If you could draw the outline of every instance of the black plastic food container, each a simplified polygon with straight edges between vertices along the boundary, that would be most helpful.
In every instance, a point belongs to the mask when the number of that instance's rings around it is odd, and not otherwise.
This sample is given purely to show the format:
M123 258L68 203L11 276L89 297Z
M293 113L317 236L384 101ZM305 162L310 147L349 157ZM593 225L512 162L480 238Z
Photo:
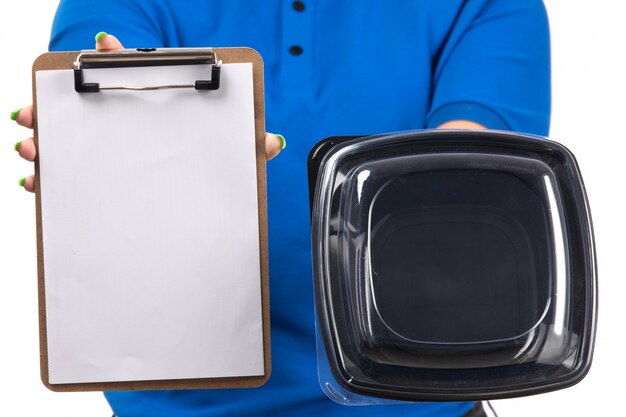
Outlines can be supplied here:
M591 219L582 179L573 155L563 146L550 140L511 133L487 131L420 131L368 137L329 138L317 144L309 156L314 277L318 327L332 374L340 387L354 394L394 399L423 401L495 399L540 393L570 386L581 380L591 366L596 314L596 270Z

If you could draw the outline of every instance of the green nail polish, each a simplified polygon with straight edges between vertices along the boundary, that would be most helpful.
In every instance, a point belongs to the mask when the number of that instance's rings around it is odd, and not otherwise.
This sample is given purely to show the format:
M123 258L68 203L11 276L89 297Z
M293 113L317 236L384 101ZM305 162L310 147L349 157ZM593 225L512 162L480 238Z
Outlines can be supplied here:
M20 144L21 146L22 141L18 141L20 142L17 142L14 146L15 151L19 152Z
M11 119L11 120L15 121L18 115L23 108L19 108L10 113L12 114L10 115Z
M283 135L277 134L276 135L279 139L281 142L281 147L280 149L282 150L286 148L286 141Z
M24 186L26 179L27 178L22 178L19 180L19 184L22 188Z
M95 37L95 41L98 42L105 36L107 35L107 33L103 31L98 33L97 33Z

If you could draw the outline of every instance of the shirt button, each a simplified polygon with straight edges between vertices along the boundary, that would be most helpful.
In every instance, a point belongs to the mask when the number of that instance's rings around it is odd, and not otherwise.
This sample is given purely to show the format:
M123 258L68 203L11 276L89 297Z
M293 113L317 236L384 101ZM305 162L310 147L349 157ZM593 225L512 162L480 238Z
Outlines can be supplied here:
M294 1L292 4L293 9L296 11L301 12L305 10L305 4L301 1Z
M295 45L290 47L289 52L293 55L298 56L296 55L300 55L303 53L303 49L301 46Z

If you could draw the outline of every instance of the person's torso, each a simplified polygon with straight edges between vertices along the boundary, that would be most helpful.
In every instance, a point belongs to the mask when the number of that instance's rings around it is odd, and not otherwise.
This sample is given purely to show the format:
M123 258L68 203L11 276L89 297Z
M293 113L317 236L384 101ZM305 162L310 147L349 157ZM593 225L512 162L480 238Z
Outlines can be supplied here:
M310 415L347 416L400 415L454 417L461 415L472 406L468 403L451 403L358 407L342 407L325 396L318 383L312 281L306 159L312 145L325 137L339 135L361 135L424 128L431 97L431 81L436 63L464 0L391 2L369 1L352 2L316 1L293 2L272 0L260 2L156 2L153 12L163 31L163 45L137 45L148 47L247 46L256 49L264 59L266 131L284 134L288 144L285 150L267 165L272 366L272 373L268 383L258 389L236 390L138 392L108 393L107 396L118 416L220 416L243 415L302 416Z

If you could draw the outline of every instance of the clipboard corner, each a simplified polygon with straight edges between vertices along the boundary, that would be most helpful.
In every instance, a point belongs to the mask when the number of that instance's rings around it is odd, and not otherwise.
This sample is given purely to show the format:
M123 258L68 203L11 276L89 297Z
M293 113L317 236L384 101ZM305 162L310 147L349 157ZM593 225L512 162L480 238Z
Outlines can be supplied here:
M46 52L38 56L33 63L32 68L33 78L36 71L46 70L65 69L69 69L68 63L72 63L81 52L73 51L75 52Z

